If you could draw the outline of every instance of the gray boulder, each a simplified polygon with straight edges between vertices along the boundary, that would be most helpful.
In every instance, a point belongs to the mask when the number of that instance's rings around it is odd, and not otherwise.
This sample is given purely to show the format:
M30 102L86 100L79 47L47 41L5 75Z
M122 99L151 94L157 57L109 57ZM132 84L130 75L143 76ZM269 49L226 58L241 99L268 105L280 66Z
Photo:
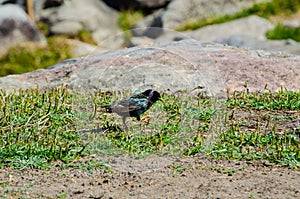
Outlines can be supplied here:
M168 6L165 12L162 17L163 25L164 28L175 29L180 27L184 23L188 21L195 20L201 20L211 16L223 16L229 14L233 14L241 11L246 8L250 8L255 3L266 2L271 0L246 0L248 1L233 0L227 1L229 0L173 0Z
M296 17L298 18L295 18L283 21L282 24L282 25L293 28L297 28L300 27L300 18Z
M42 69L32 72L20 75L12 75L0 78L0 87L9 91L15 88L33 88L37 86L43 89L47 89L59 86L63 83L69 84L71 89L76 90L81 90L85 92L100 90L121 90L128 89L133 91L137 89L142 90L151 87L161 91L176 92L182 90L189 89L195 91L192 93L209 96L213 95L222 96L226 94L226 89L235 90L243 90L245 82L248 82L250 91L261 90L267 84L269 89L274 91L284 87L290 90L298 90L300 86L300 57L281 53L276 53L259 50L252 50L227 46L221 44L202 42L194 40L184 40L166 45L157 45L144 48L140 47L136 47L108 52L65 61L57 64L47 69Z
M220 40L217 40L216 42L225 44L233 46L243 47L247 48L265 50L272 51L276 51L287 52L287 53L300 55L300 43L293 40L260 40L256 37L249 35L241 34L237 34L235 35L229 36L228 38L224 38Z
M172 0L166 9L157 10L157 11L143 19L134 26L132 31L134 36L148 36L150 31L146 27L156 27L161 28L164 30L172 30L176 29L180 27L185 23L190 21L201 20L213 16L223 16L229 14L233 14L243 10L243 9L251 7L255 3L264 2L270 0L252 0L246 1L232 0L230 1L222 0ZM150 34L150 35L161 36L164 32L159 33L161 34ZM150 37L153 38L153 36Z
M52 34L75 35L81 30L85 30L91 33L94 40L100 45L109 49L114 49L122 46L123 42L122 37L118 37L118 39L112 39L116 34L121 32L118 26L117 22L118 17L118 13L108 6L101 1L97 0L74 0L70 1L66 1L60 6L55 8L45 9L42 14L41 18L48 22L50 26L50 30Z
M83 42L73 39L65 39L65 41L64 42L71 46L71 54L75 57L80 57L89 55L93 53L103 53L108 51L107 49L103 48L102 48L98 46Z
M233 46L249 48L260 50L279 51L284 51L293 54L300 54L300 44L292 40L268 40L266 37L266 32L274 28L275 26L265 19L257 16L251 16L242 18L225 23L221 24L212 25L201 28L197 30L180 32L162 28L156 28L152 27L137 29L134 31L137 33L143 33L150 32L159 32L163 33L153 40L144 36L136 37L131 38L131 46L136 46L141 45L141 46L157 44L165 44L170 43L174 41L178 41L189 38L204 41L216 42Z
M187 32L180 32L173 30L160 28L154 27L146 27L148 28L144 28L134 29L135 34L136 32L138 36L131 37L128 47L137 46L144 46L159 45L163 45L171 43L175 41L178 41L186 39L191 39L192 37L188 34L185 33ZM159 35L160 36L156 37L155 36Z
M248 17L237 19L226 23L207 26L201 28L194 31L190 31L186 32L185 33L191 37L198 40L213 41L220 40L224 38L227 38L233 35L241 34L250 36L254 37L258 40L266 40L266 36L265 35L267 31L272 29L276 27L267 20L263 18L254 15Z
M156 38L162 34L163 32L162 25L162 21L161 16L164 11L161 9L153 13L154 14L149 15L139 22L132 27L131 32L133 36L139 36L152 38Z
M11 46L25 42L38 42L43 45L46 45L46 41L43 35L39 31L34 23L32 23L27 15L22 8L16 5L10 4L0 6L0 55L5 54Z
M266 35L267 31L273 29L275 26L265 19L257 16L250 16L248 17L242 18L225 23L215 25L207 26L197 30L184 32L189 37L197 40L210 41L221 43L233 46L250 48L259 50L280 51L284 51L288 53L295 54L300 54L300 43L290 40L267 40Z

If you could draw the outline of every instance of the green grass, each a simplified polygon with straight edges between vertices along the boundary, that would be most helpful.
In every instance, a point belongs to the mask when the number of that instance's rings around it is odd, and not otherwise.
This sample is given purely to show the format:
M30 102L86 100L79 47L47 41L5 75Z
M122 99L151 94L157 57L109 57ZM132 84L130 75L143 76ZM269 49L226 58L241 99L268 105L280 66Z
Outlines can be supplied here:
M262 92L250 93L249 94L244 92L233 92L232 96L228 97L227 103L230 107L237 108L255 109L262 110L299 110L300 108L300 96L298 92L286 91L288 90L281 89L280 91L276 92L271 92L267 90L267 87L266 90Z
M132 36L131 30L135 24L144 18L144 15L142 11L131 11L133 10L126 11L124 10L120 12L120 15L118 20L118 24L121 29L122 31L123 29L124 37L124 46L128 46L130 44L130 40Z
M88 43L93 45L97 45L97 44L94 40L91 33L85 30L81 30L75 35L69 35L68 38L81 41L82 42Z
M143 19L144 15L142 12L143 11L122 11L121 10L120 15L118 22L119 26L123 31L127 31L131 29L133 25L137 23L139 21Z
M84 148L78 135L75 131L75 125L76 119L73 113L71 100L72 96L68 91L67 87L64 87L42 92L38 89L34 90L19 90L18 92L8 93L3 90L0 91L0 161L2 165L10 166L18 168L26 168L24 167L39 168L48 167L50 162L56 160L60 160L67 162L78 158L81 154Z
M92 138L94 141L101 142L102 149L98 148L98 152L105 153L107 148L111 148L111 151L121 153L129 153L135 156L139 157L155 153L162 155L186 156L203 155L210 158L220 158L246 160L265 160L269 165L278 164L297 168L300 164L299 126L299 116L298 111L300 108L300 93L283 90L276 92L271 92L267 89L258 93L237 92L228 95L227 101L215 101L215 99L205 99L183 96L163 95L167 102L166 104L157 103L148 113L154 115L149 124L139 124L134 121L130 120L130 130L126 132L117 130L121 128L120 120L109 114L99 114L96 121L107 121L98 123L101 129L108 129L104 134L101 133ZM211 133L215 134L211 144L207 145L211 138ZM218 129L218 127L222 127L220 131L212 132L212 129ZM100 99L98 102L99 106L104 102ZM294 123L294 128L290 128L292 120ZM221 122L215 122L220 120L221 116Z
M92 142L90 147L96 145L96 150L100 153L108 153L109 150L114 154L127 152L135 156L143 156L155 153L173 155L178 155L187 150L186 145L195 140L202 139L209 129L209 124L214 113L213 106L213 100L211 100L181 96L164 95L164 99L169 103L164 104L158 101L147 113L154 117L147 123L138 123L133 119L128 118L128 123L129 131L121 131L122 127L119 119L112 114L98 114L94 120L97 123L93 124L99 129L108 129L104 133L89 135ZM114 95L109 101L106 96L99 95L97 94L94 102L97 107L117 99ZM87 120L92 113L88 114L84 114ZM87 124L83 123L83 127L85 128ZM93 110L90 106L87 110ZM200 103L203 107L198 108ZM122 94L123 96L127 94Z
M300 167L300 142L299 135L300 117L299 113L300 105L300 92L292 92L283 89L277 92L271 92L266 89L264 92L251 93L243 92L235 92L228 96L227 105L229 111L225 118L225 122L228 129L219 134L219 138L211 153L212 158L242 159L251 160L267 160L269 165L276 164L293 167ZM294 123L294 127L290 126Z
M277 40L288 39L292 39L298 42L300 42L300 28L298 27L290 27L279 24L272 30L268 31L266 35L268 39Z
M59 62L73 57L71 53L71 47L65 42L65 38L59 37L52 37L47 39L48 46L42 46L38 47L29 45L16 46L10 49L9 52L0 59L0 76L5 76L11 74L19 74L32 71L37 69L44 68L48 67L55 64Z
M263 3L255 4L250 8L244 10L235 14L222 16L216 16L208 17L204 19L195 21L190 21L183 24L181 28L177 29L180 31L187 30L194 30L208 25L224 23L232 20L244 17L251 15L256 15L260 16L264 18L268 18L272 16L281 15L290 15L298 11L300 7L300 1L298 0L274 0L272 1Z
M158 102L146 113L153 117L145 122L139 122L131 118L127 119L128 131L122 131L122 119L114 114L104 113L99 107L131 94L127 91L121 92L74 93L70 93L66 87L62 87L48 91L42 91L38 89L8 93L2 90L0 94L0 112L1 116L0 125L0 162L3 167L30 168L42 168L49 167L53 161L61 160L67 164L60 165L62 169L70 168L87 170L106 167L104 163L95 161L83 161L69 162L88 154L109 155L121 155L128 154L141 158L152 154L178 156L199 156L209 158L252 161L260 160L267 166L276 164L294 168L300 166L300 144L299 140L300 132L300 92L285 91L271 92L267 89L256 93L238 92L228 93L227 99L204 98L189 96L188 92L174 95L163 94L166 103ZM223 171L219 172L225 172L231 175L232 171Z

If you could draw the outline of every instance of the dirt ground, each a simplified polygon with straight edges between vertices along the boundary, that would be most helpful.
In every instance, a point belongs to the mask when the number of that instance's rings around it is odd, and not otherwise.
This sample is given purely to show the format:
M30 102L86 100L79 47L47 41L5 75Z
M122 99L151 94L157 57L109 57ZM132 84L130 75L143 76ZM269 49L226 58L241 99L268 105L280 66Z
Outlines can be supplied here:
M87 162L92 160L107 163L103 168L90 170L76 169L61 169L58 165L48 170L29 170L19 171L7 169L2 169L0 175L0 192L2 198L205 198L209 199L228 198L300 198L300 170L293 170L285 167L273 166L265 166L264 162L228 161L223 160L207 159L201 157L185 158L165 157L154 156L141 159L136 159L124 156L116 157L107 157L91 156L83 160Z

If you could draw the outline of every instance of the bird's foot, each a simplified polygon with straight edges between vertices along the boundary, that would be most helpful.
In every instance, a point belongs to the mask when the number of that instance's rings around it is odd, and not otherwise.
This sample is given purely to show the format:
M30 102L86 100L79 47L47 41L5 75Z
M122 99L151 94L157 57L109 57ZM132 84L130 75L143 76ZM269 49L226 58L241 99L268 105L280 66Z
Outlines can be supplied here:
M152 117L153 116L147 115L143 117L142 116L141 121L147 123L145 124L149 124L150 120Z

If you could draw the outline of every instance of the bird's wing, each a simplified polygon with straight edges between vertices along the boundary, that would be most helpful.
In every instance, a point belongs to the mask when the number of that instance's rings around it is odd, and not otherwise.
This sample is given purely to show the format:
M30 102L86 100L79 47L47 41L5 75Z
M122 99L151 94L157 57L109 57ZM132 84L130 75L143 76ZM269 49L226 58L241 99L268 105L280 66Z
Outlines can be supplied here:
M128 116L132 114L137 115L141 114L142 113L146 110L147 110L148 104L148 97L142 94L137 94L122 100L111 106L111 111L123 116Z
M146 109L148 106L148 100L147 96L146 96L142 94L138 94L134 95L129 98L130 102L130 106L136 106L141 107L138 109Z
M143 109L143 106L140 105L140 103L136 103L136 100L131 99L133 98L127 98L129 99L125 99L120 101L112 107L114 113L115 112L120 114L125 113L129 113L129 112Z

